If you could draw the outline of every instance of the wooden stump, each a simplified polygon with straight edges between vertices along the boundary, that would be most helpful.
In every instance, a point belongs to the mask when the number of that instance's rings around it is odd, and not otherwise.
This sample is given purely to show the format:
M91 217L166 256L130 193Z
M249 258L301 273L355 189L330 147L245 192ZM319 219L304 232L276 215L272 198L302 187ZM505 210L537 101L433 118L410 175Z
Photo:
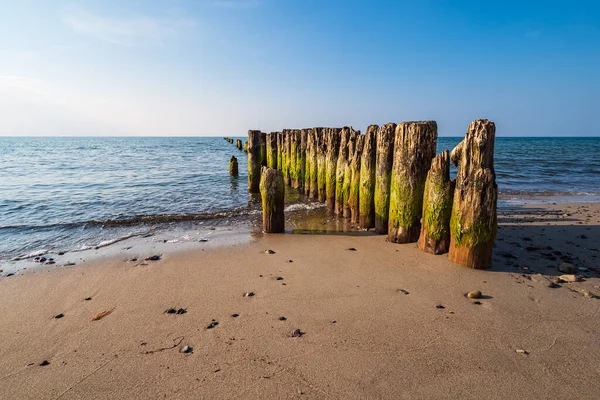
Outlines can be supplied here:
M260 189L260 182L262 162L261 155L261 148L262 150L261 142L264 142L264 133L258 130L250 130L248 133L248 188L250 193L259 193Z
M297 157L299 153L298 149L300 145L298 135L299 137L299 131L295 129L291 131L290 148L290 161L289 165L290 177L290 186L294 188L298 188Z
M289 155L290 151L290 132L288 129L284 129L282 133L282 171L284 176L284 180L285 184L289 186L291 181L290 180L290 174L289 169L290 159Z
M302 194L304 191L305 176L306 162L306 154L307 138L309 129L303 129L299 131L299 139L298 153L296 158L297 164L298 185L298 189Z
M240 150L242 150L242 141L240 139L236 139L236 147Z
M450 224L450 244L448 258L452 261L475 269L486 269L491 267L493 246L497 231L497 187L493 162L494 154L495 124L485 119L481 119L471 122L465 137L451 153L451 160L458 168Z
M325 198L326 205L329 210L334 211L336 198L336 173L338 156L340 148L341 129L337 128L328 128L327 132L327 136L326 165L326 200Z
M274 132L266 135L266 149L267 167L277 169L277 134L278 133Z
M327 166L326 162L327 150L327 128L319 128L317 137L315 139L317 158L316 175L317 173L317 197L318 201L322 202L326 202L326 184Z
M266 133L263 132L260 137L260 150L261 162L261 166L267 166L267 156L266 137Z
M248 141L246 141L244 142L244 146L243 148L245 153L248 153Z
M282 165L282 133L277 131L276 135L277 155L277 169L279 170L283 170Z
M234 156L233 155L230 159L229 166L230 176L232 176L236 177L239 175L238 166L238 162L236 157Z
M263 231L267 233L283 233L285 225L284 210L284 197L285 189L282 172L271 168L262 167L262 176L260 182L260 191L262 199Z
M316 177L316 175L313 169L316 169L316 157L314 142L316 128L307 131L306 144L305 161L304 182L303 186L305 195L309 198L313 198L311 193L313 176Z
M350 160L349 166L351 177L348 203L350 214L351 223L359 223L360 209L360 186L361 176L360 172L361 166L361 158L364 144L365 136L358 134L356 137L356 142L354 150Z
M426 179L423 200L423 205L421 230L418 242L418 246L422 251L434 254L440 254L447 253L450 245L450 221L455 181L450 179L450 159L448 150L444 150L442 154L438 154L433 160Z
M367 229L374 228L375 224L375 206L374 201L375 179L376 153L376 144L377 132L379 128L377 125L370 125L367 129L366 133L363 139L362 150L360 164L359 211L359 226L363 229Z
M338 156L336 166L336 179L335 196L334 213L337 215L343 215L344 202L347 200L349 192L349 187L344 187L344 178L348 161L350 136L350 127L343 127L340 134L340 140Z
M343 192L342 207L342 214L344 218L351 218L350 197L351 187L353 178L351 165L350 164L356 150L357 142L360 131L356 131L350 126L350 132L347 145L348 151L348 156L345 163L344 168L344 175L342 188Z
M376 174L374 196L375 218L375 232L378 234L388 234L388 229L389 208L390 192L390 183L393 160L393 154L396 123L387 123L378 129L376 141Z
M433 121L419 121L417 122L403 122L396 127L394 150L394 157L390 188L389 225L388 232L388 241L396 243L408 243L417 242L420 234L424 187L426 178L436 151L437 137L437 123Z

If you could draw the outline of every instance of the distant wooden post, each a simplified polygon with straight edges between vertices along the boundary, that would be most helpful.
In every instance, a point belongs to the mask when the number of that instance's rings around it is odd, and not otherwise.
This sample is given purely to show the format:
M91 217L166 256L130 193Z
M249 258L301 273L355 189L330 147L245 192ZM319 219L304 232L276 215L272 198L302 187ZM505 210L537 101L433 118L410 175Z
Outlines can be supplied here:
M266 141L266 149L267 167L277 169L277 132L274 132L266 135L265 139Z
M418 247L423 251L434 254L440 254L447 253L450 245L450 221L451 215L455 181L450 179L450 159L448 150L444 150L441 154L436 155L431 164L431 167L427 175L424 192L421 230L418 242Z
M375 206L374 201L375 179L376 153L376 144L377 132L379 128L377 125L370 125L367 130L363 140L363 146L360 163L359 214L359 226L363 229L375 228Z
M455 148L451 153L451 160L458 168L450 225L450 244L448 258L452 261L475 269L486 269L491 267L493 246L497 231L497 186L495 178L494 161L495 124L485 119L481 119L471 122L465 137Z
M423 206L423 197L425 182L432 160L435 156L437 140L437 123L433 121L420 121L416 122L403 122L396 127L393 165L390 188L389 225L388 232L388 241L396 243L408 243L417 242L420 234L421 226L421 218Z
M361 176L360 172L361 164L361 160L364 144L365 136L358 134L356 137L356 143L352 157L351 155L349 166L351 178L348 205L349 206L351 222L354 223L359 223L360 209L360 204L359 200L360 196L360 184Z
M327 144L327 139L326 139L328 128L318 128L317 133L315 140L316 149L317 157L316 172L317 178L317 197L318 201L322 202L326 202L326 173L327 171L326 166Z
M262 201L263 228L265 233L283 233L285 228L284 205L284 197L285 187L282 172L271 168L262 167L262 176L260 182L260 190Z
M340 148L341 129L337 128L329 128L327 131L327 141L326 164L326 199L325 201L328 209L334 212L336 197L336 173L338 156Z
M388 227L391 171L393 162L393 153L396 123L389 123L384 125L378 129L376 143L377 148L376 155L376 176L374 196L375 218L375 232L379 234L388 234Z
M343 127L340 134L340 142L336 168L336 177L335 198L334 211L336 215L343 215L344 204L348 197L348 191L349 187L344 187L344 178L348 161L350 136L350 127Z
M248 130L248 188L250 193L259 193L261 170L262 163L261 154L262 147L261 142L264 135L260 130Z
M242 141L240 139L236 139L236 147L240 150L242 150Z
M238 162L236 157L234 156L233 155L230 159L229 166L230 176L236 177L239 175L238 170Z
M244 152L247 153L248 153L248 141L245 141L244 144Z
M266 133L262 132L260 138L260 148L261 166L267 166L267 152L266 137Z

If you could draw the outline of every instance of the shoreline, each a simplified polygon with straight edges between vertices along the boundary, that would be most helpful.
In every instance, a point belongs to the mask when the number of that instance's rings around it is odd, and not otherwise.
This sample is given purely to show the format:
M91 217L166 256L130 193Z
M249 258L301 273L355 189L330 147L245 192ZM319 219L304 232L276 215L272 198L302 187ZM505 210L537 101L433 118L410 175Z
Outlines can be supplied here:
M5 311L0 330L0 397L52 399L235 397L264 398L395 398L403 396L425 398L487 397L496 398L595 398L599 391L594 366L600 362L600 298L599 244L600 240L600 203L577 203L564 205L520 206L499 213L499 232L491 271L473 270L449 262L446 256L421 253L414 244L388 244L383 236L342 234L320 235L269 235L234 246L166 253L162 259L142 265L126 261L120 256L63 268L44 269L0 279L0 300ZM583 281L552 283L562 274L557 268L568 261ZM482 299L468 300L464 294L475 289L483 292ZM164 313L169 307L185 308L183 316ZM97 313L113 310L100 321L90 321ZM295 328L306 334L291 338ZM191 353L182 353L185 345L194 349Z

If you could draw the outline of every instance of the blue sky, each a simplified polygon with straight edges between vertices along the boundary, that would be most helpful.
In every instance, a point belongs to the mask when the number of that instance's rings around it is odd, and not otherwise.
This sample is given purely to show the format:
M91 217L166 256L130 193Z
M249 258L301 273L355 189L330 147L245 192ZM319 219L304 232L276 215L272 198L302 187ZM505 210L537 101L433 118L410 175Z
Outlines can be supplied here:
M364 131L369 124L426 119L437 120L440 135L461 137L472 118L488 118L496 122L498 136L600 136L597 119L600 108L600 6L591 1L458 1L244 0L111 0L68 1L54 0L0 0L0 135L245 135L248 129L277 130L284 128L351 125Z

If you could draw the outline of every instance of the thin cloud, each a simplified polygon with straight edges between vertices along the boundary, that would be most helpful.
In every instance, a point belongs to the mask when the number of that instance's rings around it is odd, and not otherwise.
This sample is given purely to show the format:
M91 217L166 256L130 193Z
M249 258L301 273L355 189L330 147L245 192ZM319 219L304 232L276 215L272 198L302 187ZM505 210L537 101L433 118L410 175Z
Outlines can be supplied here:
M66 15L62 18L67 26L79 34L110 43L129 46L145 44L161 45L168 39L179 36L185 30L196 26L196 21L185 19L162 18L145 16L127 17L104 16L91 13L87 11L80 11Z

